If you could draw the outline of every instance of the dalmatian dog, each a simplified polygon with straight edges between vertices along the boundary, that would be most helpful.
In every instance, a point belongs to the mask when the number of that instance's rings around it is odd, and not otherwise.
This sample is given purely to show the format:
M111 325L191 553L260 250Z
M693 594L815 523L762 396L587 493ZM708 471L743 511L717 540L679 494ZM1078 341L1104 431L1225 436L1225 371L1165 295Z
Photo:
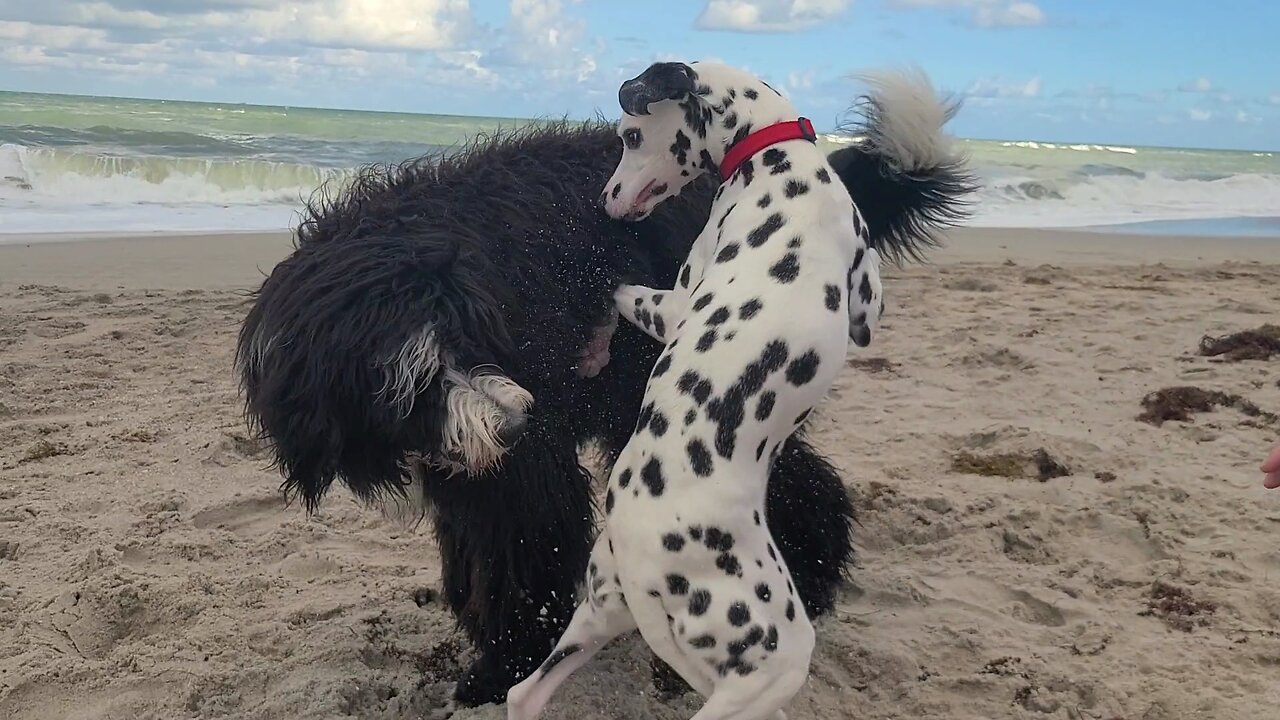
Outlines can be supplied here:
M656 63L620 88L622 158L603 195L606 212L616 218L639 219L702 173L716 173L721 179L709 222L698 237L671 290L623 284L614 295L620 315L666 345L650 374L636 428L610 475L605 502L606 523L591 553L583 599L562 637L540 668L507 692L508 720L534 720L560 685L612 639L633 629L706 700L694 720L777 718L806 680L816 636L765 520L766 481L776 452L826 393L844 365L849 343L868 346L882 310L877 252L869 247L867 229L849 195L814 143L812 127L789 102L759 78L720 63Z

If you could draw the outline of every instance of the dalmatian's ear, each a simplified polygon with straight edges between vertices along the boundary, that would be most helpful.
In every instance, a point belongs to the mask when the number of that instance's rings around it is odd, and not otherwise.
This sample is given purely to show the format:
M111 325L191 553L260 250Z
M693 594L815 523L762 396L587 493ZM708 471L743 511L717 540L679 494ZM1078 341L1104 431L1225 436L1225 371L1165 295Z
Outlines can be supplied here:
M626 114L636 116L649 114L649 104L666 100L679 100L694 92L697 75L691 67L683 63L675 62L661 62L653 64L638 76L623 83L619 91L619 104Z

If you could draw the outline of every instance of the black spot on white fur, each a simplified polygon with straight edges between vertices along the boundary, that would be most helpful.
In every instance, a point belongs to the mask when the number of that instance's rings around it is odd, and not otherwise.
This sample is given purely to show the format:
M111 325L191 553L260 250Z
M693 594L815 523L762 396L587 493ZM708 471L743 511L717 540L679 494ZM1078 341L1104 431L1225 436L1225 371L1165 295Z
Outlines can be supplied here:
M659 459L655 457L651 457L644 466L641 471L641 480L648 489L650 493L653 497L658 497L662 495L666 486L666 480L663 474L661 463Z
M812 381L820 364L820 358L816 351L809 350L789 363L786 372L786 378L792 385L801 386Z
M763 422L769 418L772 413L776 400L776 394L772 391L766 391L761 394L756 406L755 417L757 421Z
M760 392L768 376L783 367L789 355L787 344L781 340L773 340L766 345L758 359L749 363L737 380L732 384L722 397L711 400L707 405L708 415L717 425L715 445L718 454L727 459L731 459L736 445L736 434L743 421L746 400Z
M834 312L839 311L841 293L837 285L826 284L824 288L824 304L827 309Z
M786 152L777 148L770 148L764 152L762 159L763 164L770 168L770 175L778 175L791 171L791 164L787 157Z
M717 527L712 526L707 528L705 532L703 541L707 548L715 551L726 552L731 551L735 543L732 533L728 533Z
M779 230L785 225L785 221L781 213L776 212L771 214L758 226L749 233L747 239L747 243L753 248L758 248L764 244Z
M655 410L649 424L650 431L655 438L660 438L665 434L669 426L669 422L665 415L660 411Z
M553 652L544 662L540 668L541 673L544 675L550 672L564 660L582 650L581 646L576 644L570 644Z
M728 552L722 552L717 556L716 563L717 567L725 572L728 576L741 577L742 573L740 562L736 556Z
M709 609L712 599L711 594L705 589L693 590L689 598L688 610L689 614L696 617L704 615Z
M689 582L684 576L676 574L669 574L666 578L668 594L680 596L688 594L689 588Z
M769 273L774 279L783 284L788 284L794 281L798 277L799 269L798 256L793 252L789 252L769 269Z
M729 208L727 208L720 218L717 223L717 228L722 228L726 220L736 207L736 204L731 204Z
M694 438L687 443L686 450L690 463L690 467L694 474L700 477L706 477L710 476L713 470L713 463L711 455L704 442L698 438Z
M691 139L681 130L677 130L675 136L675 140L670 147L670 151L676 158L678 163L682 166L688 163L687 153L691 148Z
M672 362L671 354L667 353L660 357L653 369L651 377L655 378L663 376L670 369Z

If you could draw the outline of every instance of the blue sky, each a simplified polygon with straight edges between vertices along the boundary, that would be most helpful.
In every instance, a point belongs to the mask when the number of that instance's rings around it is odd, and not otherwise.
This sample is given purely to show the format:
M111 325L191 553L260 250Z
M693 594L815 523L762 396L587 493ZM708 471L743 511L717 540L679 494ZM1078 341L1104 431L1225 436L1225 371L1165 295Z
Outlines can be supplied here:
M858 70L904 64L920 65L941 89L964 97L966 105L951 130L967 137L1280 150L1280 3L1273 0L875 0L251 0L0 0L0 89L497 116L616 116L616 86L656 59L716 59L748 67L782 89L821 127L833 127L860 88L847 77Z

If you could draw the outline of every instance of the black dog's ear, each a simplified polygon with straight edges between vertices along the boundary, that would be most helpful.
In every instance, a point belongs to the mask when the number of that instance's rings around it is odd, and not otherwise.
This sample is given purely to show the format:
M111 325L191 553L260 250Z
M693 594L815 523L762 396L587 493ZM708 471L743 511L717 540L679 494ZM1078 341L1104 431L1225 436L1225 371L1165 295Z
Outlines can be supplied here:
M623 111L630 115L649 115L648 106L652 103L668 100L680 100L695 90L697 74L689 65L677 62L663 62L653 64L638 76L623 83L619 91L619 102Z

